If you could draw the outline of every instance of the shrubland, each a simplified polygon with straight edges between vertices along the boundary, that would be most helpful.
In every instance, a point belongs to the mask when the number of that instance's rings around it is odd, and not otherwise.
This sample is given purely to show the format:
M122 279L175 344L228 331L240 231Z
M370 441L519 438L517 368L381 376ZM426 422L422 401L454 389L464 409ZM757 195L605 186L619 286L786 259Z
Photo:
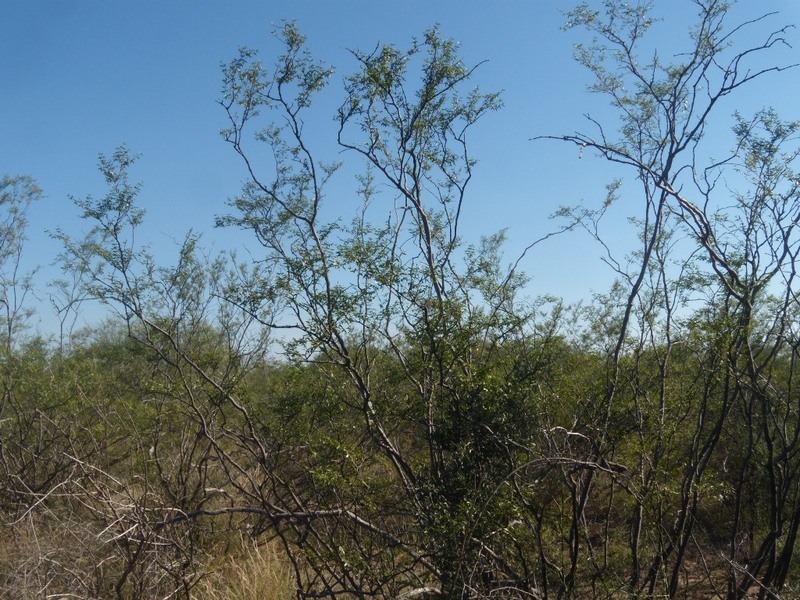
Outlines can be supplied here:
M133 242L144 220L129 173L136 160L124 147L99 161L109 192L76 202L88 229L79 239L60 232L63 268L77 280L76 297L101 301L114 317L60 345L33 338L19 329L27 280L4 278L4 342L0 347L0 511L8 533L0 547L0 589L6 597L165 598L329 597L444 598L791 598L798 573L794 559L800 519L800 431L796 267L800 197L796 165L798 125L767 109L733 118L734 146L724 158L703 162L705 137L719 100L786 68L760 64L785 39L787 28L747 45L748 23L725 27L728 7L713 0L700 0L688 50L671 61L638 52L653 21L646 7L608 2L600 12L581 5L569 14L570 26L589 29L595 45L577 48L577 58L596 79L592 89L610 102L617 120L553 139L628 168L641 207L633 219L640 243L624 261L608 259L617 279L606 293L577 306L531 293L527 276L503 255L503 233L464 241L459 226L475 164L467 135L487 113L500 109L500 96L473 87L475 70L460 59L456 44L432 28L406 49L388 45L360 54L336 115L341 158L361 164L355 214L326 219L329 184L343 165L316 155L302 125L331 71L315 59L294 23L282 28L284 51L269 67L248 48L223 67L224 138L242 160L249 180L217 222L252 234L261 253L248 262L231 255L207 258L189 234L174 264L163 264ZM4 270L18 265L25 206L39 193L31 181L6 179L2 186ZM603 206L564 208L565 231L583 228L604 245L598 224L623 188L611 181Z

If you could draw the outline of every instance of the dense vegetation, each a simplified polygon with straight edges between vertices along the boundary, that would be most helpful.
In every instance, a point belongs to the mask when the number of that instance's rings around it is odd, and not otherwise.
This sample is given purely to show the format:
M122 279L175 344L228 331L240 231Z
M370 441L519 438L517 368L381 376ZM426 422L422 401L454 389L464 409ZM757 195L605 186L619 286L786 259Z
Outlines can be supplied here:
M800 320L796 264L800 245L800 176L796 172L798 126L769 110L734 118L735 147L722 159L704 161L704 136L720 99L784 67L758 66L784 38L785 29L744 45L751 24L725 28L727 8L715 0L700 0L690 48L672 62L637 55L652 19L645 7L609 2L601 13L582 6L569 13L570 26L587 28L597 37L594 46L577 48L577 58L595 77L593 89L611 102L620 121L554 139L627 167L639 190L639 244L624 261L608 259L618 278L608 293L576 307L549 297L531 301L526 276L503 258L503 234L489 235L471 244L458 233L474 163L467 141L469 130L501 100L471 86L474 69L461 62L455 44L432 29L406 50L387 45L354 57L359 68L347 81L337 119L343 160L360 159L359 209L353 216L324 220L327 185L341 164L318 159L304 136L303 118L331 73L313 58L293 23L283 27L284 53L268 68L248 49L223 68L226 139L243 160L250 179L218 224L250 231L263 251L247 263L229 255L208 260L189 235L174 265L164 265L133 243L144 218L128 173L136 159L124 147L99 162L109 193L76 202L89 228L80 240L61 233L65 322L87 297L101 301L117 316L56 345L24 334L27 281L18 274L27 205L40 193L27 178L2 179L0 383L0 511L7 533L0 545L0 593L7 598L254 598L273 597L390 598L776 598L800 595L795 557L800 520ZM605 206L563 209L566 229L583 228L603 243L598 224L621 188L611 181Z

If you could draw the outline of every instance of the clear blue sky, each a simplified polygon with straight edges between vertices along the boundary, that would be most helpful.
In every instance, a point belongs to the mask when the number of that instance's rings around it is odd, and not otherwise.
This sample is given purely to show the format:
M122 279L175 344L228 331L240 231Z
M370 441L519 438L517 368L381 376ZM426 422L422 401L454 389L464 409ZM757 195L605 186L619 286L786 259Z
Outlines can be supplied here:
M602 116L606 101L584 91L589 76L572 60L572 46L581 40L577 31L562 32L563 12L575 3L558 0L360 1L246 1L238 0L172 1L4 0L0 6L0 174L33 176L47 196L31 213L28 261L48 266L60 248L44 234L58 226L77 234L83 227L68 196L103 195L104 185L96 169L98 152L110 153L121 143L142 156L132 175L144 184L140 203L148 211L143 232L168 263L176 241L190 228L203 233L205 245L221 249L241 244L241 232L213 230L214 215L226 212L225 200L236 194L245 176L242 166L218 133L226 117L216 102L220 91L220 63L233 58L241 45L260 49L266 62L279 49L270 32L285 19L296 20L316 56L337 67L331 90L341 90L341 78L355 69L347 48L372 49L378 42L406 46L411 38L437 22L446 36L459 40L466 63L486 61L474 78L484 90L504 90L505 109L486 118L473 135L472 150L479 162L466 214L467 238L508 227L510 240L509 254L557 226L546 218L561 204L600 202L606 184L615 174L597 158L577 156L575 149L552 142L530 141L534 136L588 130L583 113ZM601 251L578 233L540 246L524 265L532 278L531 294L552 293L572 300L606 288L611 274L596 260ZM799 118L800 71L765 79L718 110L721 125L737 107L747 112L773 104L787 117ZM686 22L679 15L693 9L689 0L655 0L655 13L668 18L658 26L658 39L666 45L686 38ZM742 0L732 19L780 10L767 25L800 24L800 4L792 0ZM332 119L340 96L330 93L331 103L317 106L329 128L319 127L320 147L335 131ZM625 229L625 203L608 230L612 237ZM777 61L798 62L800 51L792 50L774 54ZM45 268L39 294L46 299L46 278L56 274ZM730 140L721 135L721 155ZM800 34L789 35L800 45Z

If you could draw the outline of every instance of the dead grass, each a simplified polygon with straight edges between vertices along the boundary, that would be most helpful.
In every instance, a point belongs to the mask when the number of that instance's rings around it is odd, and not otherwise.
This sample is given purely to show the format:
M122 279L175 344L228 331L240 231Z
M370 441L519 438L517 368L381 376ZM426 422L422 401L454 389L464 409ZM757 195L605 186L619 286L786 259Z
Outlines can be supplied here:
M209 574L204 577L193 590L192 597L198 600L289 600L296 597L295 584L291 568L283 557L275 543L261 544L243 540L238 551L228 553L224 558L221 565L209 564Z

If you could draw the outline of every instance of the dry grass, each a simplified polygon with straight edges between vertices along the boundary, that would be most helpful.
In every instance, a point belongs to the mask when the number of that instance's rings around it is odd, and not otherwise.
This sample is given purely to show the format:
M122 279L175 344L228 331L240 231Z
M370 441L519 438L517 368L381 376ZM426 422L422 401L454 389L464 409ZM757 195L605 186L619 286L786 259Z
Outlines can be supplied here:
M0 544L0 597L12 600L29 600L54 597L68 597L91 598L100 596L104 587L105 563L108 558L107 549L97 542L92 533L77 523L65 524L42 518L37 518L11 523L4 520L0 524L3 534Z
M243 541L240 552L232 552L225 556L222 565L208 565L212 570L193 590L192 596L198 600L288 600L296 597L295 584L292 572L286 560L282 557L276 544L257 544L251 541Z

